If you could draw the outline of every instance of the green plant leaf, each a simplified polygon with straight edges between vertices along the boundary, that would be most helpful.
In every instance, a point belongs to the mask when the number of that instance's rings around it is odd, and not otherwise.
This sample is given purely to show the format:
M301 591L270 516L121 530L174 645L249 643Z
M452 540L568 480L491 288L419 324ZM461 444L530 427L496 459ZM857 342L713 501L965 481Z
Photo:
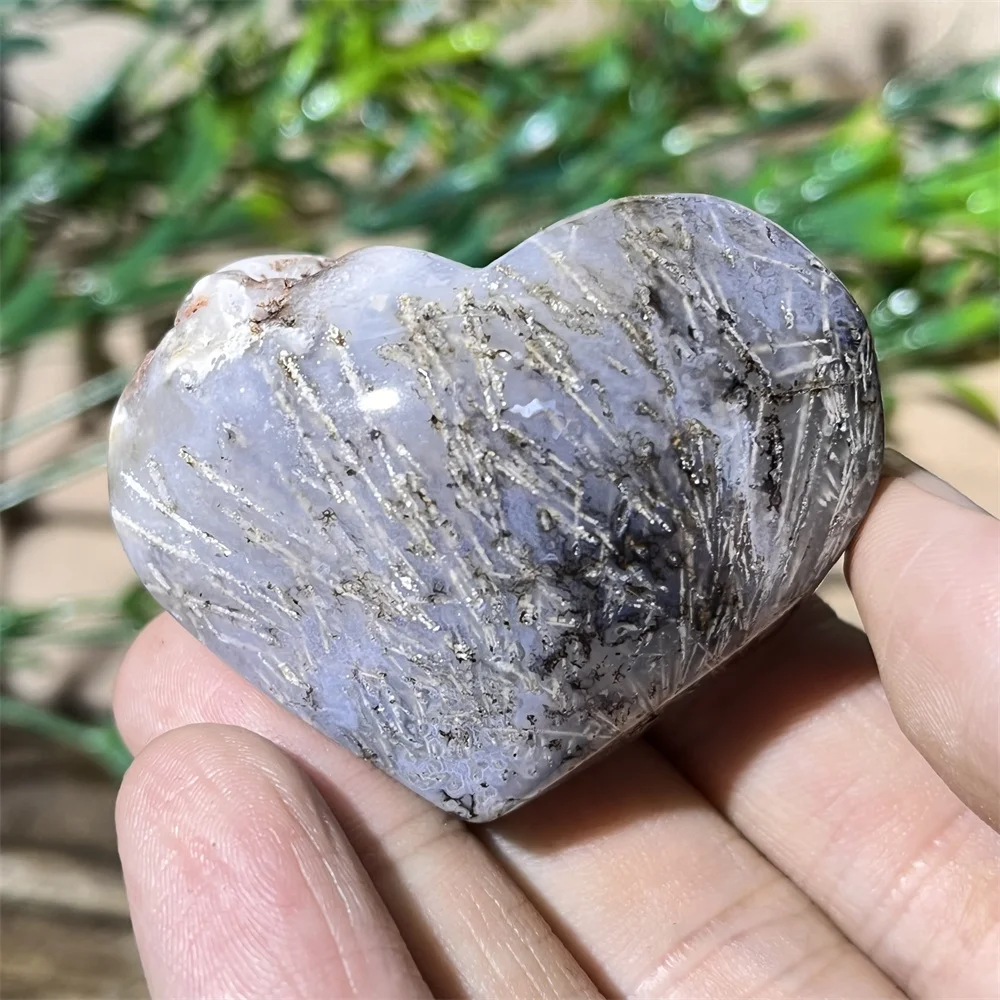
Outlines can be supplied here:
M0 425L0 451L11 447L28 437L81 414L100 404L116 398L128 382L130 372L115 370L93 378L76 388L53 399L44 408L23 417L13 419Z
M981 295L972 297L953 306L924 312L917 321L906 326L880 349L880 358L888 362L897 361L901 356L917 355L922 363L944 357L984 338L990 338L995 343L1000 333L1000 297L993 295Z
M97 725L82 723L39 706L5 695L0 695L0 725L15 727L48 739L91 757L113 777L121 778L131 763L132 757L114 726L111 722Z
M101 467L106 463L107 447L104 442L97 442L65 457L53 460L34 471L0 484L0 511L8 510L28 500L59 487L88 472Z
M32 331L41 325L41 318L46 312L54 296L58 276L54 267L43 265L23 282L0 306L0 355L8 353L25 341Z
M126 590L122 597L120 606L122 615L127 622L138 631L162 611L161 607L141 584L136 584Z
M22 638L36 634L47 620L51 617L51 609L24 609L6 605L0 605L0 653L2 653L6 644L14 640Z
M1000 429L1000 412L990 396L968 381L954 376L942 375L941 380L942 385L950 399L961 408L993 429Z
M39 53L47 51L47 46L42 38L34 35L20 35L0 33L0 60L8 60L24 54Z

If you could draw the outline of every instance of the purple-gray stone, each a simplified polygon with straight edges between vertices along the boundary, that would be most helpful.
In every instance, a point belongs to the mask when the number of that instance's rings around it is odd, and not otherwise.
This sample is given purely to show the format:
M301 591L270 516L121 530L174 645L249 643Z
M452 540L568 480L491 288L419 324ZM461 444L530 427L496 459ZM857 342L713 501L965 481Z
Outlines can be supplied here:
M654 717L668 700L761 634L815 587L846 546L873 497L882 464L883 422L873 346L863 315L836 277L792 236L746 208L704 195L635 197L596 208L544 230L481 271L411 249L371 247L335 260L301 255L244 260L199 281L182 306L173 329L143 365L119 403L111 431L110 478L114 520L128 556L149 591L186 628L279 703L432 802L469 820L486 821L511 810Z

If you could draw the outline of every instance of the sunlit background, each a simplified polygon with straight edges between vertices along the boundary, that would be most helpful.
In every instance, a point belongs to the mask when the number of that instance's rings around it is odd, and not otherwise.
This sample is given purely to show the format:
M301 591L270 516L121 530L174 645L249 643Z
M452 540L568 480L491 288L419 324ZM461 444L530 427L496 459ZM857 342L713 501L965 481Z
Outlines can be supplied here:
M136 583L110 528L103 468L107 415L131 370L170 326L173 311L194 278L228 261L274 248L333 254L374 242L420 246L471 264L484 264L543 225L604 200L638 192L708 191L751 205L800 237L845 279L869 316L877 340L893 442L995 512L1000 509L998 226L1000 222L1000 7L986 2L687 0L522 2L214 0L8 0L0 14L3 114L0 153L0 517L2 521L2 838L0 994L10 997L145 996L117 868L112 813L116 782L129 760L109 721L110 692L122 648L156 609ZM857 614L837 570L823 592L844 617Z

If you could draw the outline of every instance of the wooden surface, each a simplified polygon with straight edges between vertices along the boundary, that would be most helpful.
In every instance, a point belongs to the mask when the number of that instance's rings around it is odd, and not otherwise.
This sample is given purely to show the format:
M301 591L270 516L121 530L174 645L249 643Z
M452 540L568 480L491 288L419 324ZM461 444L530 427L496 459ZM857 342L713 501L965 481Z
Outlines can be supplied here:
M0 995L6 1000L28 1000L140 998L148 996L132 934L115 844L114 825L115 785L104 774L74 754L14 730L0 730L0 844Z

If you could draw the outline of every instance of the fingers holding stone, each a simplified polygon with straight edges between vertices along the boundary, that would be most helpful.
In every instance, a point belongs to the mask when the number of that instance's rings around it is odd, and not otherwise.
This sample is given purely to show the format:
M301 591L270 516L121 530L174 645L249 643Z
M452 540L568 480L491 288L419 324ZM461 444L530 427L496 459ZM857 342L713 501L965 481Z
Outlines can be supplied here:
M996 829L1000 819L1000 523L942 481L892 451L886 460L889 474L853 546L848 563L848 575L891 706L904 732L956 793Z
M261 997L374 996L417 997L430 995L396 928L341 828L308 780L276 747L252 733L228 727L202 726L174 730L142 750L123 782L117 812L120 849L133 922L151 992L154 997Z
M144 633L123 666L115 704L123 731L132 746L140 746L166 728L197 720L225 721L263 732L308 768L353 841L429 984L438 995L596 996L598 992L528 899L532 900L609 993L710 990L742 984L742 989L805 996L813 992L891 995L891 987L804 899L748 846L648 748L631 748L618 764L616 756L508 818L488 839L528 891L527 897L465 828L288 715L222 665L168 619L161 619Z
M165 615L150 624L124 659L115 695L116 718L126 742L136 753L165 731L193 723L220 723L251 729L277 744L307 772L340 822L402 934L427 983L437 996L597 997L596 989L522 892L463 824L444 814L289 714L238 676Z

